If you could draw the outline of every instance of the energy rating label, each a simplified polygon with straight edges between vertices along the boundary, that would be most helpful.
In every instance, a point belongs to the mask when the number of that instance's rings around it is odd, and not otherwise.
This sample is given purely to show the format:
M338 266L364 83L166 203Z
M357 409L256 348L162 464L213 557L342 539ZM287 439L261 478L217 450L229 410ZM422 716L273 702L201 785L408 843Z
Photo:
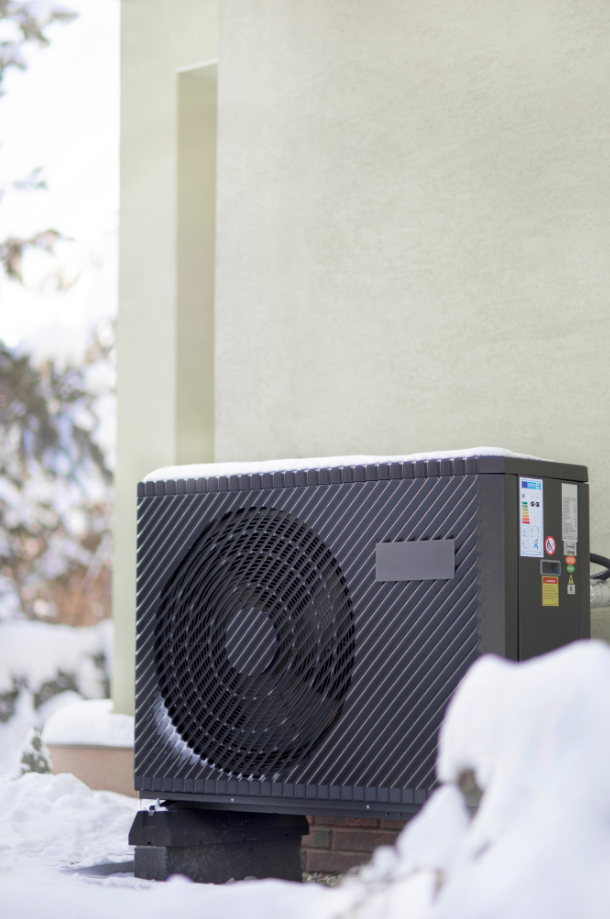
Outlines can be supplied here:
M520 556L544 558L543 517L543 483L541 479L524 478L520 477L519 501L520 525Z

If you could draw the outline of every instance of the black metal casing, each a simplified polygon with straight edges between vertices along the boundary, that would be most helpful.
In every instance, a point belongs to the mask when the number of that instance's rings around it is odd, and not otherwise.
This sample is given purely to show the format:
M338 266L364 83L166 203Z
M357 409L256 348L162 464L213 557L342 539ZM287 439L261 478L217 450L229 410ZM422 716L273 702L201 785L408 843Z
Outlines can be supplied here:
M136 665L135 787L143 798L190 802L207 809L407 819L421 807L434 787L437 734L449 699L468 668L481 653L491 652L519 661L589 635L587 468L506 456L484 456L205 478L140 483L138 487L138 577ZM551 535L557 547L552 557L558 576L558 604L550 607L542 602L542 559L520 556L519 476L543 480L545 541ZM570 575L562 547L562 483L578 484L578 548ZM434 578L435 564L444 576L450 552L455 576ZM378 544L428 544L378 550ZM419 564L424 564L426 579L413 579Z

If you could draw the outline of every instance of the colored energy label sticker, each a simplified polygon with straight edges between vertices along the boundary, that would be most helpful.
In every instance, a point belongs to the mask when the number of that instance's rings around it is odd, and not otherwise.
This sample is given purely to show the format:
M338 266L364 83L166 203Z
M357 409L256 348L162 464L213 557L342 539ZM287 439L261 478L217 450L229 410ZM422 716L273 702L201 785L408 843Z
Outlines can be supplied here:
M542 577L542 606L559 606L559 577Z
M569 565L575 565L576 563L576 557L571 555L569 555L565 557L566 564Z
M566 568L567 572L572 573L575 571L575 566L570 564L571 565L566 565Z
M571 483L562 483L562 538L564 546L564 555L570 554L577 555L578 530L578 485Z
M545 542L545 548L548 555L554 555L556 548L556 544L555 540L552 536L548 536Z
M544 558L543 529L543 483L541 479L533 479L520 477L519 500L520 528L520 556Z

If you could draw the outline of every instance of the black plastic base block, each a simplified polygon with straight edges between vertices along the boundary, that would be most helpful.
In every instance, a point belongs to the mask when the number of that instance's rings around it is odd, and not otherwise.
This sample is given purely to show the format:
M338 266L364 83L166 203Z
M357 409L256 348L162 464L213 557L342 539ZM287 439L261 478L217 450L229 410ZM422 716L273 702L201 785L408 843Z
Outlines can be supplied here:
M162 881L173 875L182 875L196 882L220 884L232 880L271 878L302 882L301 849L300 840L294 840L257 843L231 843L206 846L162 847L136 847L134 876L139 878Z
M207 811L199 809L174 807L166 810L138 812L129 835L129 843L135 846L135 877L162 881L177 873L200 883L220 883L248 878L275 878L294 881L302 881L301 852L301 836L309 833L308 821L302 816Z

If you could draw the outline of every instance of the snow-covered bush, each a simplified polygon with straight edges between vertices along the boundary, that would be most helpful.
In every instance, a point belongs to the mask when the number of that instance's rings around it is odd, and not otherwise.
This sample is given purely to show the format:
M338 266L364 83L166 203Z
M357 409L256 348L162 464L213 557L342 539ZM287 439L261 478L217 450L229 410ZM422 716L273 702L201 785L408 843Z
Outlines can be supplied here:
M73 21L79 14L52 0L0 0L0 97L4 94L3 79L10 68L27 69L25 49L29 43L44 47L49 46L48 27L55 23L67 23ZM28 251L53 253L57 242L65 238L56 229L48 228L25 238L12 235L0 242L0 265L8 277L20 282L23 280L22 265L24 256ZM40 175L41 169L36 169L29 177L12 183L13 187L22 190L42 189L47 187ZM67 286L62 277L57 271L56 282L58 289ZM4 193L5 189L0 189L0 201Z
M32 727L28 733L21 749L21 754L19 766L20 772L22 776L28 773L51 774L52 770L52 765L49 751L43 741L40 728Z
M0 624L0 773L8 773L17 766L26 737L32 728L42 728L48 717L60 707L80 699L100 699L108 697L111 662L112 626L111 620L104 620L95 626L79 628L37 622L19 621Z
M24 46L31 42L43 48L50 43L46 29L54 22L70 22L76 18L77 13L58 3L47 0L0 0L0 24L3 28L0 32L0 95L2 91L2 80L8 68L15 67L23 70L28 67L24 54Z
M29 353L9 348L0 342L0 621L20 616L84 624L109 613L110 505L110 470L95 435L100 423L95 407L100 405L99 380L111 363L112 343L97 335L83 365L60 366L51 356L41 363ZM28 45L48 46L51 25L70 22L78 15L54 0L0 0L0 96L4 90L4 77L11 68L27 69L26 50ZM0 267L9 279L23 283L23 256L28 250L51 253L62 236L56 229L45 229L26 239L10 235L0 243ZM47 188L40 169L35 169L28 178L9 184L21 193ZM59 265L55 289L69 286ZM0 188L0 203L7 188Z
M82 624L108 614L111 546L111 473L96 437L99 421L95 406L101 395L88 379L98 383L101 369L111 368L113 341L97 337L88 352L83 367L59 367L50 359L38 364L30 354L13 351L0 343L0 621L22 616Z

